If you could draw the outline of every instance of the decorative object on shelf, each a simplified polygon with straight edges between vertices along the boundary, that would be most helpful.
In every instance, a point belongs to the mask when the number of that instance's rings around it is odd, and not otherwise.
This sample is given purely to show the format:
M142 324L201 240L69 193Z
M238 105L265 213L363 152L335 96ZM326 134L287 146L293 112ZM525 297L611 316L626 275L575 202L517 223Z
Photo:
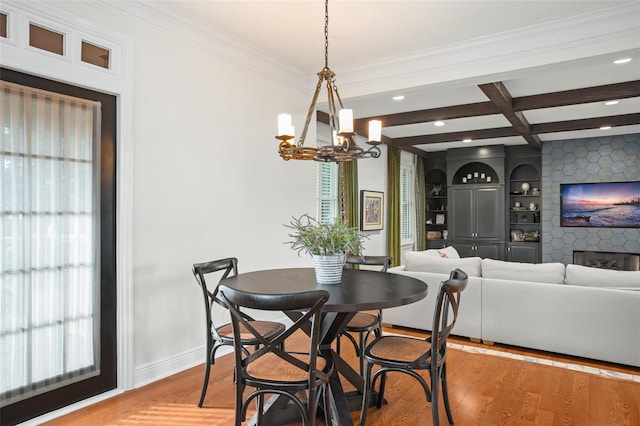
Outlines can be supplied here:
M363 242L367 237L361 235L357 228L348 227L344 221L339 220L329 223L321 223L307 214L303 214L300 218L293 217L289 225L283 225L293 230L288 236L293 239L287 242L299 255L303 252L310 254L314 259L317 282L323 284L340 283L346 253L360 254L363 247Z
M529 183L525 182L522 185L522 189L525 196L528 195L528 192L530 189L531 188Z
M279 114L278 119L278 134L275 138L281 141L279 147L279 155L285 160L313 160L325 162L340 162L351 161L357 158L378 158L382 152L377 145L381 144L381 120L371 120L369 124L368 144L372 146L365 150L357 144L353 123L353 111L344 107L335 82L335 73L328 67L328 0L325 0L325 25L324 29L325 41L325 67L317 73L318 81L307 115L302 134L297 143L291 143L294 138L294 129L291 123L291 114ZM304 144L310 122L314 114L317 101L323 82L326 82L328 103L330 136L331 143L317 147L305 147ZM337 112L336 99L341 110Z
M383 199L384 195L383 192L370 191L362 190L360 200L360 213L361 211L360 229L364 231L379 230L383 230L383 205L384 207Z
M463 184L467 183L472 184L478 184L491 183L492 179L487 173L479 172L475 172L466 174L466 176L462 176L460 179Z
M511 230L511 240L514 242L518 242L523 241L522 232L521 230Z
M522 237L523 241L527 241L536 242L540 241L540 235L539 231L529 231L531 232L526 232L522 234Z
M445 224L445 215L443 214L436 214L435 221L436 224Z
M538 210L537 209L537 207L536 203L532 202L529 205L529 210L534 211Z
M525 214L524 214L520 216L520 222L522 223L524 223L528 222L528 216Z
M448 237L448 230L443 230L442 233L443 239L445 239L445 241Z
M538 196L540 195L540 191L539 188L532 188L532 195L534 196Z
M441 184L434 184L430 191L430 195L435 196L441 196L444 194L443 187Z
M515 206L515 208L519 208L521 207L521 203L519 202L515 202L514 208Z
M440 239L442 236L442 232L440 231L427 231L426 235L427 237L427 239Z

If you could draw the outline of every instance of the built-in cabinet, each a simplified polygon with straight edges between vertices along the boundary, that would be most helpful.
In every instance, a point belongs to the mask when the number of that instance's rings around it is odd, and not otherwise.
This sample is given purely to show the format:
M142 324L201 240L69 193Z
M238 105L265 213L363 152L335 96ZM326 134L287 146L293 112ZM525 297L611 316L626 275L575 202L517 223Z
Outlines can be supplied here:
M504 248L503 231L503 221L499 218L503 217L504 191L500 185L465 185L453 187L450 192L451 219L450 228L450 237L462 250L466 256L478 256L499 259L503 258L502 252Z
M504 225L504 153L501 147L481 151L465 149L447 151L447 169L451 172L448 177L449 233L448 238L450 242L463 257L475 256L496 259L504 259L505 248Z
M539 263L541 259L541 167L539 153L527 147L507 147L508 196L507 201L508 210L507 221L508 228L507 260L516 262Z
M427 170L425 170L425 179L426 201L425 206L426 212L425 216L426 222L425 231L426 229L426 248L431 249L436 249L443 248L447 245L448 231L448 203L446 165L444 153L433 153L425 162Z
M519 262L539 263L541 258L540 236L541 220L541 167L540 152L527 146L498 146L451 149L444 153L431 153L425 161L426 199L426 248L441 248L447 245L454 246L462 257L478 257Z

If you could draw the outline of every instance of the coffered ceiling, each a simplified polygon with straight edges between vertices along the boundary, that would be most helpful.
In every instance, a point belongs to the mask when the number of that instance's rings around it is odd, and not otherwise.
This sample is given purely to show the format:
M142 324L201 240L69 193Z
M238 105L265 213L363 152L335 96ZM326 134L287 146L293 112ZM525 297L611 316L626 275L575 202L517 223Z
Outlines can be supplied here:
M337 74L336 81L345 104L361 120L377 117L383 121L383 134L386 143L420 154L454 147L496 144L529 144L537 148L545 141L640 132L640 1L524 0L483 1L431 0L413 1L329 0L329 65ZM324 2L320 0L190 1L191 0L155 2L158 9L210 30L252 50L304 77L311 97L317 71L324 67ZM631 57L631 62L616 65L613 61ZM404 100L394 101L392 96L404 95ZM608 100L617 100L618 104L604 105ZM435 121L444 121L444 126L434 126Z

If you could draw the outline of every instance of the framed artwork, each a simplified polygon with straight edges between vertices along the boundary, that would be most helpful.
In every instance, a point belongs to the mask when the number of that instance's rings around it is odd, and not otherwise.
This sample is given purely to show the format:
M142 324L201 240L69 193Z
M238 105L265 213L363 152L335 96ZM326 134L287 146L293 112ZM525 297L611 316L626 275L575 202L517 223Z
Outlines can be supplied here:
M383 201L384 196L383 192L360 190L360 214L361 218L360 223L360 229L364 231L379 230L383 229Z
M517 242L524 241L523 237L522 232L521 230L511 230L511 239L513 242Z
M445 224L445 215L443 214L436 214L435 221L436 224Z

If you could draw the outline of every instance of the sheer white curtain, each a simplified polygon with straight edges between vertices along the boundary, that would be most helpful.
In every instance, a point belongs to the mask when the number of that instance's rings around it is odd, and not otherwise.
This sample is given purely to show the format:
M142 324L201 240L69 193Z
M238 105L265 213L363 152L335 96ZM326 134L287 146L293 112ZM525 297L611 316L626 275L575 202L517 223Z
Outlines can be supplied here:
M100 106L96 103L0 81L0 223L0 407L5 405L98 374L99 362L99 299L100 279L98 223L99 213L99 152Z

